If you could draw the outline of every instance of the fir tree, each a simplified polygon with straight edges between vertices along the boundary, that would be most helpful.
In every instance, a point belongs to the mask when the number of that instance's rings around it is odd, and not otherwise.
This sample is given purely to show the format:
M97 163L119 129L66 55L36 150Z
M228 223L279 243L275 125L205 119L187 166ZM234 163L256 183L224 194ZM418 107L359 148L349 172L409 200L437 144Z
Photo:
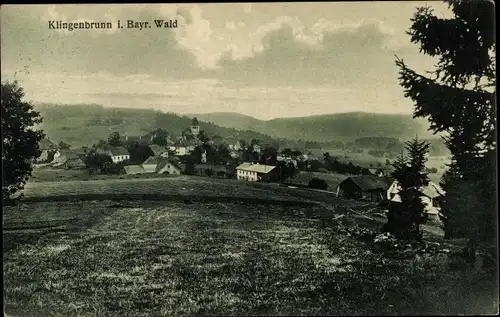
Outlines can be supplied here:
M412 25L408 33L411 37L411 42L419 44L421 52L438 59L435 71L426 76L417 73L409 68L401 59L397 59L396 63L400 70L400 83L404 89L405 95L415 102L414 117L424 117L430 120L430 129L435 133L444 133L446 144L452 154L452 173L448 173L442 185L447 193L443 212L446 217L446 227L448 236L456 234L477 241L495 242L496 230L492 223L496 223L496 195L492 194L496 189L496 150L495 77L496 61L494 55L495 49L494 2L485 0L448 0L447 2L454 15L451 19L437 17L429 7L419 8L412 19Z
M400 188L399 193L401 200L401 204L391 204L386 230L396 235L397 238L408 240L421 240L420 226L425 220L425 207L421 199L422 193L422 188L428 184L429 180L425 170L426 156L429 150L430 144L425 141L420 141L416 138L411 141L405 143L408 154L407 159L402 155L393 164L395 170L393 174L397 181Z

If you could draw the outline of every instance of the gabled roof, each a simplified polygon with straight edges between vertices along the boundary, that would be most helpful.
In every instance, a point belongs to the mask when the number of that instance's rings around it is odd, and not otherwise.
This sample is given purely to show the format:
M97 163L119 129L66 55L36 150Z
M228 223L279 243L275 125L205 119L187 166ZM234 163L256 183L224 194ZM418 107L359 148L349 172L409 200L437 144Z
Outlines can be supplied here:
M158 164L156 170L158 172L162 169L168 164L172 165L175 168L181 171L184 169L176 162L170 159L162 159Z
M199 126L199 123L197 118L195 117L194 117L191 124L193 126Z
M165 152L167 152L167 149L164 147L160 146L156 144L154 144L149 146L151 150L152 150L155 155L159 155Z
M386 180L372 175L363 175L359 176L352 176L343 181L344 182L349 179L357 185L361 190L365 191L378 190L378 189L385 190L389 187L389 184L387 184Z
M126 148L122 146L114 147L111 146L106 149L107 150L108 150L112 156L130 155L130 154Z
M142 166L138 165L127 165L129 166L124 166L124 171L125 169L126 174L141 174L145 172L144 168Z
M275 169L275 166L260 164L253 164L249 162L245 162L240 165L235 169L240 170L253 172L262 173L266 174L267 173L268 173L274 169Z
M422 189L423 194L428 197L433 198L446 195L445 194L445 191L443 190L441 186L431 181L430 180L429 184Z
M39 143L39 149L42 150L47 150L54 149L58 148L58 146L47 138L43 138Z
M438 197L443 196L445 195L445 191L437 184L431 181L430 181L428 185L421 188L420 191L423 195L430 198L434 198ZM397 181L394 181L388 190L388 195L394 197L390 198L390 199L394 201L400 201L399 192L400 188Z
M156 165L163 161L167 160L166 159L161 157L155 156L151 156L142 163L142 165Z

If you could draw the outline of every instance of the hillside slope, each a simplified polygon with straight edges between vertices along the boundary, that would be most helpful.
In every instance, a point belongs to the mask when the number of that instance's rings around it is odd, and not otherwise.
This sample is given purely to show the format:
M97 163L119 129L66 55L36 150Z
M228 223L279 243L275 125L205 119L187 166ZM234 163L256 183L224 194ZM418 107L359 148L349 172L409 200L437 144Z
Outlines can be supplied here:
M221 126L238 129L253 129L275 138L298 139L321 142L327 142L333 139L350 141L362 137L393 137L405 140L412 138L417 135L421 138L435 138L434 134L428 131L428 122L424 119L413 119L411 115L401 114L381 114L357 112L333 114L293 118L281 118L265 121L233 113L219 113L197 114L196 116L202 120L208 121Z
M171 113L164 113L160 111L147 109L113 108L109 108L98 105L87 105L83 104L75 105L38 104L34 108L42 114L43 122L39 125L45 132L47 136L57 142L64 141L75 147L92 144L101 139L106 140L110 133L116 131L123 135L144 135L156 128L162 128L175 136L181 135L182 131L190 127L192 118ZM238 130L230 128L225 128L212 123L200 122L201 128L210 136L218 135L224 138L244 139L249 140L255 138L270 143L277 142L269 136L253 131Z

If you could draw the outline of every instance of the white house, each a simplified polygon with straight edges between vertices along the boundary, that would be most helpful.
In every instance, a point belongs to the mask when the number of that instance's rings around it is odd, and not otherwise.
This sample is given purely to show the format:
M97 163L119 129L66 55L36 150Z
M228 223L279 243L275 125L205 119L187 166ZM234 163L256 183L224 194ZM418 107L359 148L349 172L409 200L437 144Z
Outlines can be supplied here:
M425 206L425 212L430 216L436 219L441 211L439 203L439 198L445 195L445 191L437 184L433 182L429 182L427 186L421 188L420 191L423 195L421 197L422 202ZM399 194L398 194L401 188L397 181L394 181L391 185L387 191L387 198L390 202L399 203L401 202L401 198Z
M117 163L129 160L130 159L130 155L127 149L122 146L117 146L119 147L107 147L103 150L100 150L97 152L109 155L114 163Z
M157 173L160 174L173 174L171 175L177 174L177 175L182 173L182 169L179 165L174 162L170 160L164 160L158 164L157 169Z
M277 167L273 166L255 163L246 162L236 167L237 173L237 180L253 181L257 181L262 179L266 175Z

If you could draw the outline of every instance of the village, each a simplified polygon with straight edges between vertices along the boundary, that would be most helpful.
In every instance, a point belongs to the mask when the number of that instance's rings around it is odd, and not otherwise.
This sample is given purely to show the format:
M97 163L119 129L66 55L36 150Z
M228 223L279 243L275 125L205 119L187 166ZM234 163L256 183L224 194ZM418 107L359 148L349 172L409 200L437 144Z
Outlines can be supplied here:
M204 133L196 116L180 137L174 138L161 129L142 136L121 136L117 133L111 133L108 142L102 141L89 147L71 149L69 144L62 142L56 143L45 137L39 144L40 155L35 166L39 168L55 168L61 170L85 170L89 173L95 173L141 177L167 175L171 176L184 174L202 177L213 177L223 179L234 179L246 182L261 182L282 184L282 186L299 187L329 192L337 198L350 199L377 203L386 208L389 203L398 204L402 201L398 194L399 188L397 182L391 175L393 168L391 164L364 167L341 163L326 152L322 158L306 153L286 148L279 151L267 144L263 144L257 140L223 140L219 136L212 139ZM440 222L440 201L445 193L436 182L432 181L422 189L422 198L428 218L433 221ZM339 179L329 180L328 175L341 175Z

